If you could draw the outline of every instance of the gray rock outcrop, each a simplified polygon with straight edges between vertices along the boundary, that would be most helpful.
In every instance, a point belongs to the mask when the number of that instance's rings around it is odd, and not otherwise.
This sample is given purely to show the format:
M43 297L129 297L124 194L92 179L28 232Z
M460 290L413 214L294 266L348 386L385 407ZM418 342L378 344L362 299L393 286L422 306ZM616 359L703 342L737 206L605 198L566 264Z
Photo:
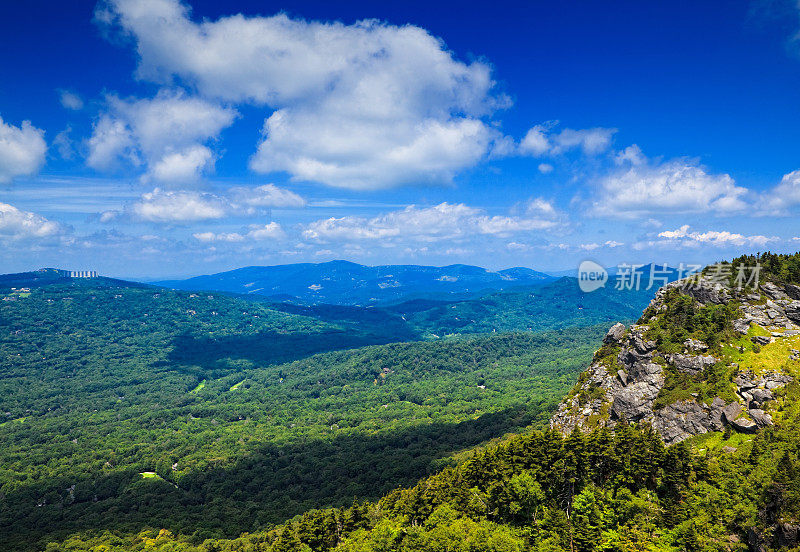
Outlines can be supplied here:
M735 373L730 383L738 398L732 402L716 396L710 403L695 398L683 399L664 406L660 398L669 370L681 372L692 378L704 378L708 367L724 361L718 353L709 354L709 345L693 338L685 339L683 352L663 353L648 335L648 323L626 327L618 322L610 328L603 341L602 357L596 358L571 394L562 402L551 420L551 427L568 434L575 428L586 430L600 426L612 427L621 421L650 423L659 433L666 444L672 444L693 436L711 431L723 431L727 425L738 432L751 433L775 423L769 411L775 403L775 391L793 380L790 375L776 371L754 373L749 370L738 370L738 364L729 364ZM755 324L773 335L754 336L753 341L762 346L800 334L800 286L780 286L770 282L762 284L759 292L748 291L746 295L701 278L695 286L684 289L680 281L669 284L660 290L650 305L653 316L645 322L652 323L667 309L664 299L669 289L676 287L703 305L721 304L734 299L740 303L740 317L733 322L734 331L747 335ZM582 403L581 397L598 397L597 389L602 391L601 398Z

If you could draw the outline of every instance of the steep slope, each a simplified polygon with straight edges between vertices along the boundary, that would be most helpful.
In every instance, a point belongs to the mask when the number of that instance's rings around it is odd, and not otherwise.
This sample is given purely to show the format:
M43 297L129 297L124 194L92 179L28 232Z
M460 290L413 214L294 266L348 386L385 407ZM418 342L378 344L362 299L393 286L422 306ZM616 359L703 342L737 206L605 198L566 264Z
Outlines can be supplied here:
M422 297L450 298L455 299L471 296L482 292L522 285L534 285L554 280L551 276L525 268L513 268L495 272L469 265L453 265L441 267L410 265L365 266L345 261L332 261L318 264L307 263L272 266L253 266L207 276L201 276L184 280L158 282L159 285L184 290L211 290L272 297L282 301L291 299L302 304L367 305L402 301Z
M613 426L622 421L651 423L667 443L674 443L695 435L713 431L723 431L727 425L738 431L749 432L772 425L782 409L784 386L800 375L800 288L792 284L763 281L757 289L738 287L730 277L722 281L714 275L714 269L707 269L701 276L669 284L661 290L636 324L627 328L619 323L610 329L592 363L552 419L552 427L568 434L576 427L585 430L600 426Z

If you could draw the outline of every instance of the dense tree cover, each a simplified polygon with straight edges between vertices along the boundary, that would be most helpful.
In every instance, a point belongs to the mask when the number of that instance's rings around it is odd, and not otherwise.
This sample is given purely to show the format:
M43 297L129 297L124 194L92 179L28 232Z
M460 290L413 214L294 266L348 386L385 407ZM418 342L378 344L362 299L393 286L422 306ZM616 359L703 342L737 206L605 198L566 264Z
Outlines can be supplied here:
M397 485L406 485L448 464L453 454L530 425L541 426L589 358L605 327L574 329L566 333L504 334L368 346L392 339L387 329L345 319L340 324L278 311L267 306L220 295L170 291L106 281L73 281L31 288L30 294L6 291L0 305L0 414L0 550L35 549L41 541L89 528L134 531L155 525L202 540L257 530L314 507L351 503L354 496L374 499Z
M552 283L539 286L516 287L470 299L455 301L420 299L389 306L379 306L367 308L324 305L300 306L289 303L271 304L273 309L314 317L324 321L340 323L344 320L354 323L364 323L371 327L376 324L392 329L395 334L426 338L458 334L525 331L542 331L605 324L609 325L621 320L636 319L651 300L655 289L616 290L612 285L589 293L581 292L575 278L563 278Z
M766 252L753 255L744 255L733 259L730 263L732 270L731 278L735 279L739 272L739 267L755 267L757 264L761 266L760 277L764 279L793 284L800 284L800 252L792 254L781 254Z
M523 436L477 453L453 468L448 468L410 488L394 490L379 501L326 510L312 510L276 528L227 540L207 540L174 534L157 526L137 534L87 532L48 546L49 551L105 550L119 552L139 550L208 552L213 551L273 552L296 551L556 551L745 551L750 543L772 550L781 546L779 525L796 521L800 515L799 427L796 407L791 422L753 436L737 435L725 442L719 434L709 434L667 448L648 426L618 426L615 433L605 429L565 437L550 431ZM800 386L793 382L790 392L800 394Z

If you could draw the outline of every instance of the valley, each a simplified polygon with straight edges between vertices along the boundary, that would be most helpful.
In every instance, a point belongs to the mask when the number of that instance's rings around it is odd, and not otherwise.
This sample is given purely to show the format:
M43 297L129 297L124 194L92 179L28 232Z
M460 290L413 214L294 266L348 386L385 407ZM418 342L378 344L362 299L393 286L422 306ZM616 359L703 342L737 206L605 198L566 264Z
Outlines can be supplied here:
M653 300L609 288L594 295L578 293L576 283L565 278L543 286L508 289L465 300L419 300L382 307L278 303L222 293L179 291L99 278L31 284L25 294L10 292L0 308L0 348L6 360L0 391L6 420L0 426L1 547L8 550L245 551L455 550L770 550L797 545L798 448L795 435L800 429L800 355L795 354L795 255L735 259L730 266L757 261L765 265L765 282L741 291L701 273L690 287L679 281L662 288ZM643 311L636 325L630 313L635 307Z
M197 539L229 537L275 524L315 507L351 504L354 498L373 499L455 462L463 452L508 435L545 427L550 414L588 360L610 317L628 319L644 296L622 294L613 301L564 292L566 280L552 290L502 292L466 302L409 303L383 309L320 305L309 307L258 301L222 293L177 291L104 278L64 279L56 271L6 277L8 301L0 302L0 350L4 359L0 390L0 451L2 547L26 549L73 532L104 528L130 532L156 523ZM470 326L453 325L451 310L471 318ZM435 337L434 332L446 324L449 337ZM125 523L107 512L124 512ZM425 314L425 323L414 322L418 313ZM552 305L552 296L560 294L560 304Z

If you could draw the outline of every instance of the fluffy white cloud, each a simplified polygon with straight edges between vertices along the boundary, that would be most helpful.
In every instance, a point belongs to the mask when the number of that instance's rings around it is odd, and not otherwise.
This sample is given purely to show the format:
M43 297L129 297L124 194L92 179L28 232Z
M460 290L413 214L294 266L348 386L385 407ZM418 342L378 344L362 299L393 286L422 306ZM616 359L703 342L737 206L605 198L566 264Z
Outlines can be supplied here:
M658 237L675 242L686 247L696 247L700 245L709 245L719 247L748 245L755 246L762 246L774 241L778 241L778 238L759 235L746 236L738 233L733 233L726 231L690 232L690 225L684 225L675 230L659 232Z
M236 103L251 103L275 110L265 121L263 139L250 164L258 172L286 171L296 178L355 189L374 188L426 181L448 181L454 173L486 157L495 142L502 146L503 136L483 119L508 103L507 97L495 93L490 66L480 61L465 63L454 58L441 41L419 27L408 25L400 27L369 20L350 25L292 19L283 14L267 17L230 16L211 21L193 22L188 6L176 0L109 0L97 13L97 18L135 39L140 59L137 76L157 83L172 84L176 78L208 97Z
M680 213L729 213L739 211L746 207L742 197L748 191L744 188L736 186L733 178L726 174L711 174L693 160L677 159L664 162L653 162L644 158L638 150L629 148L616 157L619 167L599 180L599 196L593 202L592 213L601 216L640 216L649 214Z
M542 125L538 125L531 128L520 142L519 149L521 153L536 156L540 156L544 155L550 151L551 145L547 134L548 128Z
M265 214L270 207L303 207L306 203L301 197L290 191L269 184L253 188L236 187L222 193L211 193L192 190L163 190L157 188L153 191L142 195L140 199L126 205L122 211L106 211L100 215L101 222L111 222L120 220L178 224L231 217L250 217ZM235 236L231 235L232 239L226 241L235 241ZM256 231L264 228L250 229Z
M264 124L264 138L251 162L251 168L258 172L287 171L297 180L321 182L334 186L355 189L383 188L406 183L449 182L457 171L473 165L486 154L496 133L480 120L463 118L443 121L434 119L420 120L411 118L393 121L366 121L336 113L320 111L295 111L281 110L272 115Z
M556 212L543 212L540 204L533 208L540 211L539 216L528 214L524 216L490 216L480 209L461 204L451 204L446 202L432 207L409 206L401 210L391 212L372 218L350 216L318 220L307 225L302 234L305 239L315 241L382 240L405 240L429 242L480 235L495 236L507 236L520 232L549 229L560 224L552 215Z
M60 90L59 93L60 98L60 102L64 108L75 111L81 110L84 107L84 103L81 97L77 94L68 90Z
M783 176L780 183L776 186L762 195L757 204L757 208L760 214L767 215L784 216L788 214L790 208L795 206L800 205L800 170L796 170Z
M567 128L552 137L553 146L552 151L555 155L571 149L580 149L585 155L595 155L604 152L611 146L613 135L617 129L601 128L596 128L575 130Z
M593 156L610 149L616 129L598 127L587 129L577 129L566 128L557 133L551 131L558 123L554 121L541 125L537 125L531 128L520 142L518 149L521 154L537 157L548 155L559 155L571 150L579 149L583 154Z
M108 170L112 168L122 159L135 165L141 163L135 148L135 142L131 131L124 122L104 115L95 123L92 135L88 141L89 152L87 163L90 167L100 170Z
M0 116L0 184L8 183L15 177L34 174L39 171L45 160L47 145L44 139L44 131L33 126L30 121L25 121L18 127L4 122Z
M214 156L210 149L201 145L193 145L181 151L167 153L151 166L149 174L156 182L185 183L197 180L202 171L213 166Z
M236 232L228 233L218 233L208 232L194 233L193 237L199 241L206 243L220 242L233 243L252 241L279 240L285 238L285 233L280 225L276 222L272 222L262 225L250 225L246 231L240 233Z
M215 195L193 191L168 191L156 189L152 192L146 193L138 200L126 206L124 212L110 211L101 214L101 222L110 222L121 216L140 221L162 223L183 223L224 218L228 211L228 205L223 199Z
M252 188L242 187L236 187L231 189L229 194L231 201L248 207L277 208L297 208L305 206L306 202L302 197L292 191L277 187L273 184L267 184Z
M16 240L37 239L52 237L65 233L65 228L58 223L47 219L35 213L21 210L11 205L4 203L0 203L0 238Z
M141 158L148 164L148 172L143 179L164 183L185 183L197 180L204 171L213 168L215 157L213 153L204 143L217 137L222 130L231 125L237 114L235 110L195 97L191 97L180 91L161 90L155 98L123 100L114 96L107 97L108 113L99 118L89 142L89 154L87 162L91 167L103 170L111 168L122 159L138 165Z

